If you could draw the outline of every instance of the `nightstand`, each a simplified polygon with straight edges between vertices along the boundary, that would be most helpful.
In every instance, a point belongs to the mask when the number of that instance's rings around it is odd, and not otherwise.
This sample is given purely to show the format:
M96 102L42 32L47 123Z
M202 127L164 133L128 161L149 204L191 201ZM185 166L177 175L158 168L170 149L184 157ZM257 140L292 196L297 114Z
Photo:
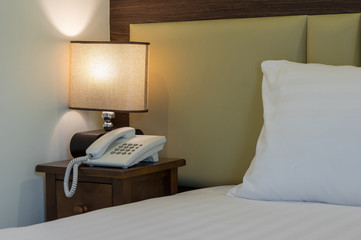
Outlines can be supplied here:
M142 162L128 169L104 167L98 167L83 165L79 166L79 171L78 186L76 192L72 198L68 198L64 195L63 182L65 170L69 160L40 164L36 166L36 172L45 172L46 204L46 217L47 221L65 217L98 209L134 202L151 198L169 195L177 193L178 189L178 168L185 165L185 159L167 158L160 158L159 162L153 163Z

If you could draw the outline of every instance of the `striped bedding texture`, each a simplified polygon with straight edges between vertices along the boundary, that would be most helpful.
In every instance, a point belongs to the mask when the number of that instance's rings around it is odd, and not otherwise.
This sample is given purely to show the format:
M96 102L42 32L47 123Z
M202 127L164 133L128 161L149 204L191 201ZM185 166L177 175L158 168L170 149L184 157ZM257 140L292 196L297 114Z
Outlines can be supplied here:
M273 240L320 239L332 240L337 239L361 239L361 207L355 207L318 203L296 202L277 202L249 200L225 195L232 186L221 186L186 192L167 197L157 198L120 206L108 208L76 216L26 227L4 229L0 231L0 239L22 239L33 240L50 239L54 240L63 239L91 240L96 239L173 239L177 240L186 239L269 239Z

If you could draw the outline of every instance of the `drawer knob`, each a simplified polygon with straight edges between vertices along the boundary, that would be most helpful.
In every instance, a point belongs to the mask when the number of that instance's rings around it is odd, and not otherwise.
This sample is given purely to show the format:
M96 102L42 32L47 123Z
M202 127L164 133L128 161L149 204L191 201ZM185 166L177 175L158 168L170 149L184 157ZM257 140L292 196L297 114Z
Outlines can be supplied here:
M86 213L88 210L87 206L83 205L85 206L78 206L74 207L74 214L79 214Z

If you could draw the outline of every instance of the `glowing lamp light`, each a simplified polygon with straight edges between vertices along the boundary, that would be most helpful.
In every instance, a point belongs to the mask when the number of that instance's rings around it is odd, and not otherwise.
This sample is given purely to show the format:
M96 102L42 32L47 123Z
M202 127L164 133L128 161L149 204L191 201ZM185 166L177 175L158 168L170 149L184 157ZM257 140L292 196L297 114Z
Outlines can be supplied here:
M98 0L60 0L40 0L39 2L41 6L48 18L51 23L56 27L58 31L67 36L75 36L80 34L90 23L93 17L96 10L99 6L101 2Z
M148 112L148 54L149 43L133 42L71 42L70 67L70 77L69 108L76 109L105 111L108 116L109 112ZM107 126L105 123L104 128L109 131L112 126Z

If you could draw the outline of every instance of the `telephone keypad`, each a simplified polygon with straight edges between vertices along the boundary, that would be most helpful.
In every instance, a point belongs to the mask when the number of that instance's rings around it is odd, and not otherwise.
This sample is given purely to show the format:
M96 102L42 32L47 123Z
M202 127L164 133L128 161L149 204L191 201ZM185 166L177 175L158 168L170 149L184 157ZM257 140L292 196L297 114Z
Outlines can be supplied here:
M130 155L142 146L143 146L143 144L131 143L123 143L115 147L111 152L112 156L114 154L120 155L118 154L125 155Z

